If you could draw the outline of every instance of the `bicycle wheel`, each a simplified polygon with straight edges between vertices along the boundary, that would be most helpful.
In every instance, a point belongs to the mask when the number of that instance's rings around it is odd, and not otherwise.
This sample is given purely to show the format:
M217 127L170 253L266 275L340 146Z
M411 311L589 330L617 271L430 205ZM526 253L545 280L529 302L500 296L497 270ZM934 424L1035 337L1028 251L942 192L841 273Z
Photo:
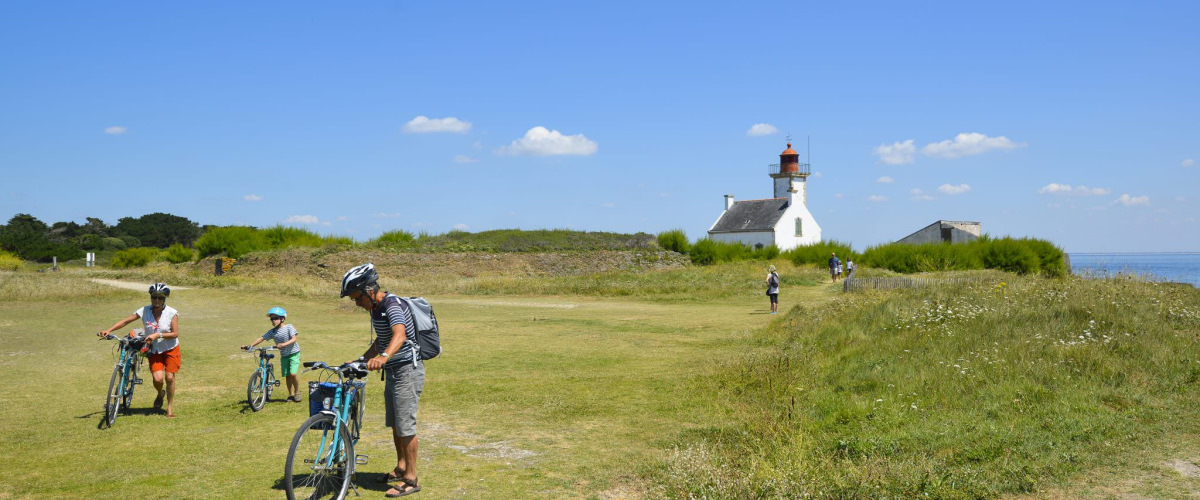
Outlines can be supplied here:
M325 414L318 414L311 417L302 424L295 435L286 459L284 485L288 500L305 499L343 499L347 493L354 470L355 461L352 442L344 425L334 440L335 417Z
M107 393L104 406L104 412L100 424L100 428L111 427L115 421L120 404L122 388L121 377L123 370L123 364L118 363L114 367Z
M261 371L255 371L250 378L247 389L247 401L253 411L257 411L262 409L267 399L267 394L264 388Z
M138 359L134 358L131 360L127 361L127 371L123 385L121 404L121 408L128 414L130 414L133 395L138 372Z

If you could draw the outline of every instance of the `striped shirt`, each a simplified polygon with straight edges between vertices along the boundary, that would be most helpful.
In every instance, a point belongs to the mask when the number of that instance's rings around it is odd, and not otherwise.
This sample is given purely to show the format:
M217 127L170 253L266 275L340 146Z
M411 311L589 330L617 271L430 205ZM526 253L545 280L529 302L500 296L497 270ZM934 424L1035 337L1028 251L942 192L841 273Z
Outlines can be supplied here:
M386 297L371 311L371 321L376 334L376 346L379 353L383 353L392 340L393 334L392 327L397 324L403 324L407 338L401 348L384 365L388 367L393 367L405 363L412 363L417 349L416 329L407 305L402 302L396 295L386 292Z
M279 328L273 328L267 331L262 337L263 340L273 340L276 345L290 340L298 334L295 328L290 323ZM280 354L285 356L300 352L298 341L280 349Z

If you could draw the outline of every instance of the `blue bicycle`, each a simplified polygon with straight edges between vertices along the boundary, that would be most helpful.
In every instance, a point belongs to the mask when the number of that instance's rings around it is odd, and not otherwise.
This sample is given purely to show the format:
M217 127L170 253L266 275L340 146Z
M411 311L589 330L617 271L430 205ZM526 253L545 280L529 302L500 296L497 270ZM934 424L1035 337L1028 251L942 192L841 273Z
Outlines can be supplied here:
M142 359L141 352L145 345L145 334L139 330L135 330L135 335L128 337L120 337L109 334L99 340L118 340L116 359L104 405L104 413L98 427L102 429L111 427L114 423L119 411L129 411L133 396L135 386L142 383L142 379L138 375Z
M355 455L354 447L359 438L364 409L365 387L368 372L365 361L361 359L333 368L322 362L304 362L305 372L319 370L323 381L309 381L310 416L300 427L294 437L288 453L285 468L284 486L288 500L305 499L343 499L353 484L355 465L366 465L367 455Z
M275 387L279 386L280 382L274 375L273 366L270 361L276 356L266 351L278 350L273 347L247 347L243 349L252 352L257 351L258 367L250 377L247 388L247 402L253 411L261 410L270 398Z

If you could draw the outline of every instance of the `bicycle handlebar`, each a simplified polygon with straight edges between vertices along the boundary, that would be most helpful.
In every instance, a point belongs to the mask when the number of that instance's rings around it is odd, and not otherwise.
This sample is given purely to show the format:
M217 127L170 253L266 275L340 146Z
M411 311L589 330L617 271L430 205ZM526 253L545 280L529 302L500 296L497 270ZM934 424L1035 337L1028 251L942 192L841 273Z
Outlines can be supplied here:
M369 373L367 369L365 358L360 357L356 360L348 363L345 363L335 368L328 365L327 363L319 361L313 362L303 362L302 365L306 368L305 372L316 370L329 370L338 374L339 378L347 375L353 378L365 378Z

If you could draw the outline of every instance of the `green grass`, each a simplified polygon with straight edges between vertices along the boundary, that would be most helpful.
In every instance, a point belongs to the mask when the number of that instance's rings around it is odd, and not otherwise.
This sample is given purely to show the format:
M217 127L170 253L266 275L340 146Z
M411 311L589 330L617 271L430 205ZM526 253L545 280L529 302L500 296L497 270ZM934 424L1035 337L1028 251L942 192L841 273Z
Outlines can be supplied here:
M680 429L705 427L711 423L706 395L679 392L691 379L710 372L768 321L766 300L758 286L746 293L722 294L720 300L644 300L634 297L544 296L508 293L427 295L435 305L443 333L444 354L430 362L420 421L422 498L586 498L607 490L616 495L651 491L637 476L638 468L661 460L669 438ZM13 273L0 278L0 362L16 378L0 411L0 440L8 444L5 479L0 479L0 498L154 498L168 492L175 498L258 498L282 496L274 486L281 477L287 447L296 428L307 415L307 406L274 402L258 413L248 412L241 401L255 360L235 349L269 328L263 314L270 306L283 305L300 332L303 360L341 361L359 355L368 342L367 316L332 296L289 297L244 283L236 286L175 291L168 303L180 311L183 361L175 420L143 414L153 398L147 384L134 395L135 415L119 417L112 430L95 429L113 361L111 342L98 342L92 334L144 304L144 293L94 285L88 273L74 270L60 273ZM370 455L371 463L359 470L364 496L382 496L382 487L369 483L389 469L394 453L382 421L381 383L373 378L368 385L366 432L356 451ZM784 308L799 301L820 302L834 297L826 287L789 287L785 281ZM761 280L756 269L745 281ZM152 265L145 273L165 273ZM620 283L629 277L605 278Z

